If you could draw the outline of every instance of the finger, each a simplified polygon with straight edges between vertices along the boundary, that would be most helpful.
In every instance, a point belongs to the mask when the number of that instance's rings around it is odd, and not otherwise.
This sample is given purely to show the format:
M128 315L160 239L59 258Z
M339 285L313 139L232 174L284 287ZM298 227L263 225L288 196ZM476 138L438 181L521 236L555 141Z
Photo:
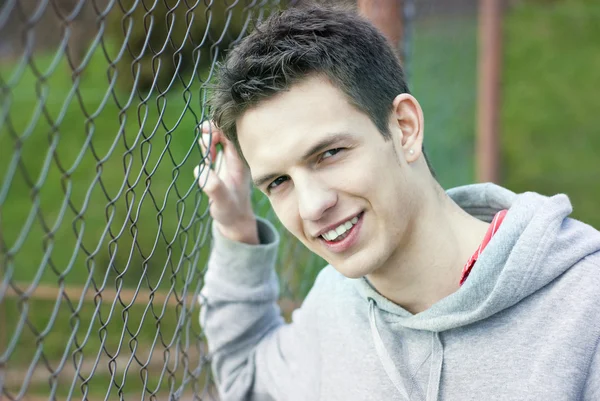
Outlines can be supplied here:
M211 138L215 145L220 143L224 148L230 147L231 142L227 139L223 132L211 121L206 121L202 123L202 134L207 135Z
M212 121L205 121L202 123L201 130L202 136L209 137L214 144L220 143L224 138L221 131L216 126Z
M197 166L194 170L194 175L201 190L208 196L210 200L216 203L221 203L227 197L227 189L225 185L215 172L206 165L202 166Z
M216 154L216 144L213 138L208 134L202 134L198 142L201 148L202 155L204 160L202 161L206 164L210 165L215 160Z
M203 134L204 133L209 133L213 134L218 137L222 135L222 132L212 120L209 121L207 120L203 122L201 126Z
M207 148L210 149L210 163L213 167L213 170L217 172L220 177L224 177L227 175L225 165L230 163L234 167L238 165L239 157L237 151L233 145L225 136L219 128L211 121L204 121L201 126L202 134L202 141L201 145L205 154ZM217 144L221 143L222 151L217 149Z
M227 140L222 133L216 126L212 121L204 121L201 126L201 146L205 154L207 154L206 149L210 149L210 153L211 162L215 162L217 155L216 145L220 143L224 148L229 144Z
M224 161L224 156L223 152L217 152L215 159L214 168L214 169L220 177L223 173L224 175L224 165L223 167Z

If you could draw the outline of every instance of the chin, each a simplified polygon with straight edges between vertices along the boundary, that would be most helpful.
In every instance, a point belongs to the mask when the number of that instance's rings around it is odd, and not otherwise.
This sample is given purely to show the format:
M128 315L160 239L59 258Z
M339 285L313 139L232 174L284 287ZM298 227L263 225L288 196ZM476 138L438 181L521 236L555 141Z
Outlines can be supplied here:
M364 264L358 263L342 263L339 264L330 263L338 272L347 278L353 279L357 279L365 276L369 274L373 271L372 267Z

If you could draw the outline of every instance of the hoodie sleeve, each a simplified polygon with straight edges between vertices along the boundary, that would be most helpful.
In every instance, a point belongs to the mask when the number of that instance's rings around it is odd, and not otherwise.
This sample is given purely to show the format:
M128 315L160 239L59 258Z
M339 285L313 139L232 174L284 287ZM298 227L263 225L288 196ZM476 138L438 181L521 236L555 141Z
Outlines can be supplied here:
M223 237L213 225L213 247L209 260L204 285L200 297L201 305L200 322L206 336L214 374L222 400L288 400L292 393L300 399L318 399L318 387L319 352L317 338L316 308L310 306L315 303L309 294L302 307L294 312L292 324L284 324L278 304L279 286L274 267L277 254L279 239L277 232L269 222L259 218L257 222L260 245L251 245L232 241Z
M595 352L592 359L588 373L586 383L584 387L583 396L583 401L591 401L600 400L600 338L597 344Z

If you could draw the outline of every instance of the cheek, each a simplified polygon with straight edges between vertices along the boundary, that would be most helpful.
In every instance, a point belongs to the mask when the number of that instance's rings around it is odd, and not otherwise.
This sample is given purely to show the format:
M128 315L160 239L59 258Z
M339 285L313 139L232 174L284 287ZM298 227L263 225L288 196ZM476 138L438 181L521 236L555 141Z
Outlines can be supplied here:
M299 214L297 204L291 195L285 198L272 200L271 205L277 217L284 227L293 234L298 237L302 227L302 223Z
M367 154L367 152L359 158L345 178L339 181L351 192L374 201L378 198L385 194L389 195L396 192L399 184L398 180L401 167L398 163L393 153L387 146L386 148Z

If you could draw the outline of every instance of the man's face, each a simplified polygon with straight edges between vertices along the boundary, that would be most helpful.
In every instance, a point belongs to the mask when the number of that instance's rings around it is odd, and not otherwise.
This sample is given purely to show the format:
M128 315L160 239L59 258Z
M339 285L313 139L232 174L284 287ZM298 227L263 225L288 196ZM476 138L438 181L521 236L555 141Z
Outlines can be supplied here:
M392 139L386 141L368 116L351 105L344 94L323 77L312 77L245 112L236 123L241 149L250 167L253 179L261 191L267 194L276 214L285 227L312 251L322 257L346 277L356 278L369 274L397 259L416 208L413 179L400 147L402 132L397 124L390 123Z

